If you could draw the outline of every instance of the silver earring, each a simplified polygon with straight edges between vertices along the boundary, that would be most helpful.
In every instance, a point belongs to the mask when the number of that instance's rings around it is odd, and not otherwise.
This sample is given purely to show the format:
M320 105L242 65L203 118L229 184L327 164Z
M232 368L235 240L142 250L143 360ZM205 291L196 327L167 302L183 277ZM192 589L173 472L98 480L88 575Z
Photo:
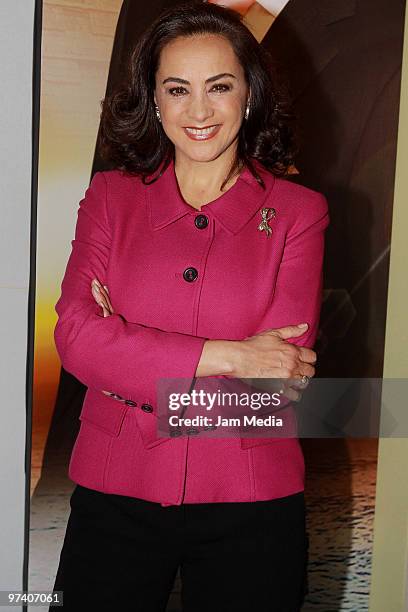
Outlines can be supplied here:
M161 117L159 107L156 105L155 104L156 115L159 121L160 123L161 121Z
M249 101L246 107L245 114L244 116L246 118L244 119L248 119L250 107Z

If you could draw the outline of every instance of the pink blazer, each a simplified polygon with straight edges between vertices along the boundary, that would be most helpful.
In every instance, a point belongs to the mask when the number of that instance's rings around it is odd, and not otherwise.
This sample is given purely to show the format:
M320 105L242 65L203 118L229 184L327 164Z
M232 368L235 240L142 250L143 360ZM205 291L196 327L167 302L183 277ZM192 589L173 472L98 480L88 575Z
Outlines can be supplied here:
M304 489L304 459L298 438L211 438L200 436L161 437L157 436L157 378L193 378L206 339L239 340L269 328L308 321L310 329L292 342L312 348L316 339L321 302L324 231L329 222L327 202L322 194L273 175L255 162L267 186L265 191L246 168L230 190L198 210L185 203L179 191L173 162L158 181L145 187L139 178L115 170L96 173L79 206L75 237L55 309L58 315L54 339L63 367L88 387L80 417L81 423L69 465L69 478L75 482L99 491L140 498L168 505L207 502L249 502L286 496ZM90 291L91 280L95 277L108 286L114 314L104 318ZM259 230L262 207L273 207L277 214L269 222L273 235ZM105 395L102 390L112 391L112 396Z

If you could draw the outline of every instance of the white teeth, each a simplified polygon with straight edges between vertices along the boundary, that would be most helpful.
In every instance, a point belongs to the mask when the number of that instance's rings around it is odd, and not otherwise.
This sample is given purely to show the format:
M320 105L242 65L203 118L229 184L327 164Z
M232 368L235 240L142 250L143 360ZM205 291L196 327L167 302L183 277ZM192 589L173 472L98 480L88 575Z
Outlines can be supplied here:
M217 126L213 126L208 128L203 129L185 128L187 132L197 135L204 135L204 136L209 134L215 130Z

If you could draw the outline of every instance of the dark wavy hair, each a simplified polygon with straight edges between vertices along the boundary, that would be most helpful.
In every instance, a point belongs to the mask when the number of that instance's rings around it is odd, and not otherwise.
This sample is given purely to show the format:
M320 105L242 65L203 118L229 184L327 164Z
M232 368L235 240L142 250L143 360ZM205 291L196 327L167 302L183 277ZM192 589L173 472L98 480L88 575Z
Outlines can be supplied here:
M245 165L264 188L264 182L255 169L252 159L259 161L267 170L276 175L285 175L293 163L296 148L293 125L294 114L289 104L288 88L281 81L278 87L277 71L272 57L258 42L243 22L239 13L227 7L196 0L190 0L162 12L144 33L130 55L124 78L111 94L101 101L102 108L99 134L100 156L128 174L141 176L145 184L152 182L161 175L175 155L175 147L166 134L156 115L154 100L155 77L162 49L175 38L211 34L224 36L230 43L242 67L251 93L249 119L243 120L238 134L237 155L221 188ZM161 165L161 172L148 182L146 176L153 175Z

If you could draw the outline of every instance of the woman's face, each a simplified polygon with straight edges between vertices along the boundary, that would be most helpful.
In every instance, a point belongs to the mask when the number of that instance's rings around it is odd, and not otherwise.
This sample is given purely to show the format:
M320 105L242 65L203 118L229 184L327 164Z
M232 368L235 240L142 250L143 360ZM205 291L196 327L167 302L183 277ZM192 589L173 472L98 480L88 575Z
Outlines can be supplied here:
M159 108L164 131L175 146L177 156L183 155L194 161L209 161L214 160L230 148L234 157L237 141L237 137L244 115L248 93L244 72L229 42L224 37L216 35L204 35L191 37L179 37L164 47L161 53L155 84L155 101Z

